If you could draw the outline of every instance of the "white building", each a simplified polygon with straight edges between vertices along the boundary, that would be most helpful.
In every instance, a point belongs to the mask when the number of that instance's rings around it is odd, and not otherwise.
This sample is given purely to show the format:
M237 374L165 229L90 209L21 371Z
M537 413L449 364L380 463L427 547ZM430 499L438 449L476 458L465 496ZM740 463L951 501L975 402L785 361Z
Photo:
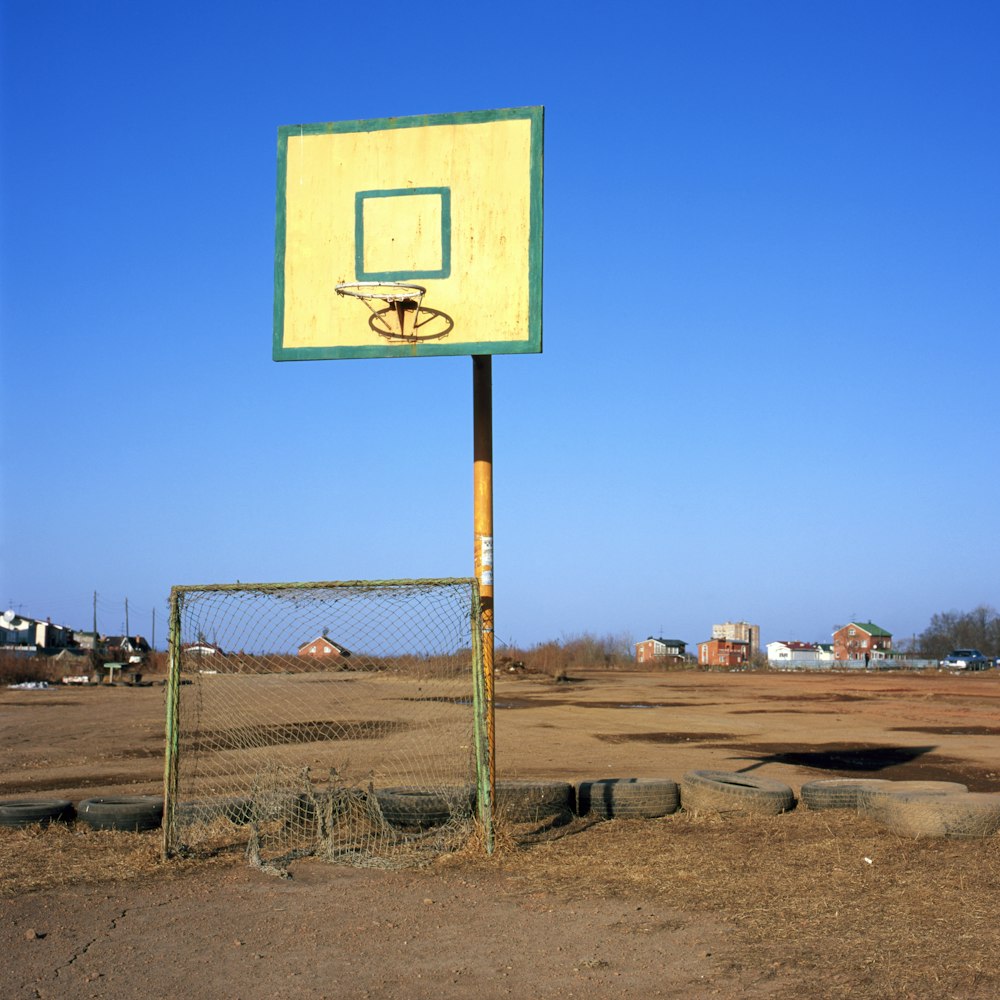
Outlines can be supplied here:
M816 660L818 651L816 644L804 642L785 640L787 641L776 641L766 644L767 656L769 663L782 664Z
M816 666L833 662L833 653L832 646L827 644L802 642L785 640L766 643L766 651L769 664L777 666L793 666L797 664Z

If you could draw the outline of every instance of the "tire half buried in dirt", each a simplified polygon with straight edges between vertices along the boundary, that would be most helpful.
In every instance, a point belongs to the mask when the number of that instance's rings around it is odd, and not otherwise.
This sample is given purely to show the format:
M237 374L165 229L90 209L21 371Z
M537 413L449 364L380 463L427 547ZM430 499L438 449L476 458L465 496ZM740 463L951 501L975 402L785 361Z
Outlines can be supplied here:
M413 787L394 787L376 790L375 795L383 816L388 823L396 827L421 829L445 825L453 819L465 819L471 816L474 798L473 788L460 788L432 790Z
M976 838L990 836L1000 828L1000 793L974 793L970 792L932 793L913 791L883 796L865 808L865 816L891 832L910 837Z
M124 831L141 832L157 829L162 825L163 807L163 799L155 796L120 796L95 798L80 801L77 806L78 819L94 829L110 829Z
M820 779L805 783L801 788L800 797L802 804L812 810L835 809L847 809L858 810L860 803L860 796L866 791L893 785L891 781L884 779L837 778L833 779Z
M68 800L21 799L0 802L0 827L22 827L37 824L47 825L52 822L68 822L73 819L74 813L72 803Z
M498 781L495 785L496 796L495 814L500 819L515 823L529 823L572 814L575 810L575 789L571 783L560 781Z
M795 803L794 793L790 787L776 780L739 773L709 770L701 770L685 773L681 783L681 803L686 811L732 812L774 815L791 810Z
M948 795L956 793L967 793L968 789L966 785L957 782L922 780L900 780L898 781L886 781L882 786L865 788L858 794L858 805L861 812L866 814L870 807L876 806L886 797L906 793L917 793L929 795Z
M577 810L579 815L605 819L622 818L656 818L675 812L681 804L677 782L665 779L608 778L580 782L577 788Z

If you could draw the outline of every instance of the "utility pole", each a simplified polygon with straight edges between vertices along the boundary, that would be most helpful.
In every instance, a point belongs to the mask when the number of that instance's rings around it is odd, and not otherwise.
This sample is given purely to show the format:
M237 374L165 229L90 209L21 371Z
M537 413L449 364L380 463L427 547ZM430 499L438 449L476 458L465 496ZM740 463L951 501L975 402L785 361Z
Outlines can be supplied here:
M95 590L93 594L93 635L92 658L92 667L96 674L98 666L98 643L97 620L97 591Z
M152 610L152 621L151 630L150 647L151 651L155 652L155 639L156 617L155 606Z
M128 599L126 596L125 601L125 627L124 631L126 637L130 635L129 625Z

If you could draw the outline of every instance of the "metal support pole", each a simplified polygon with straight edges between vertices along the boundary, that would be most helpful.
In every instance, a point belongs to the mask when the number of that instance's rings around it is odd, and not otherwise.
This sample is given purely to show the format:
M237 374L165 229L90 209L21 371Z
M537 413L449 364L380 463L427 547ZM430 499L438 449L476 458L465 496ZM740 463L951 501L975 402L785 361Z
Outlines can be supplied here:
M162 855L165 861L175 852L174 834L175 830L175 815L178 786L180 670L181 650L181 614L182 594L175 588L171 590L168 649L169 665L166 699L166 718L165 722L166 748L164 767L164 812L162 830Z
M488 355L473 355L474 454L474 556L475 576L479 580L483 642L483 666L491 812L495 802L495 726L494 703L493 506L492 403L492 357Z

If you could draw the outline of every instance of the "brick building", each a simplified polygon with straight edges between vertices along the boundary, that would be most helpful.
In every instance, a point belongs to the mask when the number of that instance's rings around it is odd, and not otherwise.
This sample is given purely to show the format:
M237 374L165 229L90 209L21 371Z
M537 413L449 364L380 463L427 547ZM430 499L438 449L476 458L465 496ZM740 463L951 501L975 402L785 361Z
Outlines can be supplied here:
M839 661L855 661L864 660L866 663L874 659L886 659L892 647L892 634L872 622L850 622L833 633L834 660Z
M350 651L325 635L321 635L300 645L297 651L298 655L304 657L327 657L346 658L351 656Z
M723 638L713 638L698 644L698 663L702 666L738 666L747 664L752 654L749 641Z
M669 665L683 662L686 656L686 642L679 640L651 636L646 639L635 644L635 659L637 664L651 665L649 664Z

